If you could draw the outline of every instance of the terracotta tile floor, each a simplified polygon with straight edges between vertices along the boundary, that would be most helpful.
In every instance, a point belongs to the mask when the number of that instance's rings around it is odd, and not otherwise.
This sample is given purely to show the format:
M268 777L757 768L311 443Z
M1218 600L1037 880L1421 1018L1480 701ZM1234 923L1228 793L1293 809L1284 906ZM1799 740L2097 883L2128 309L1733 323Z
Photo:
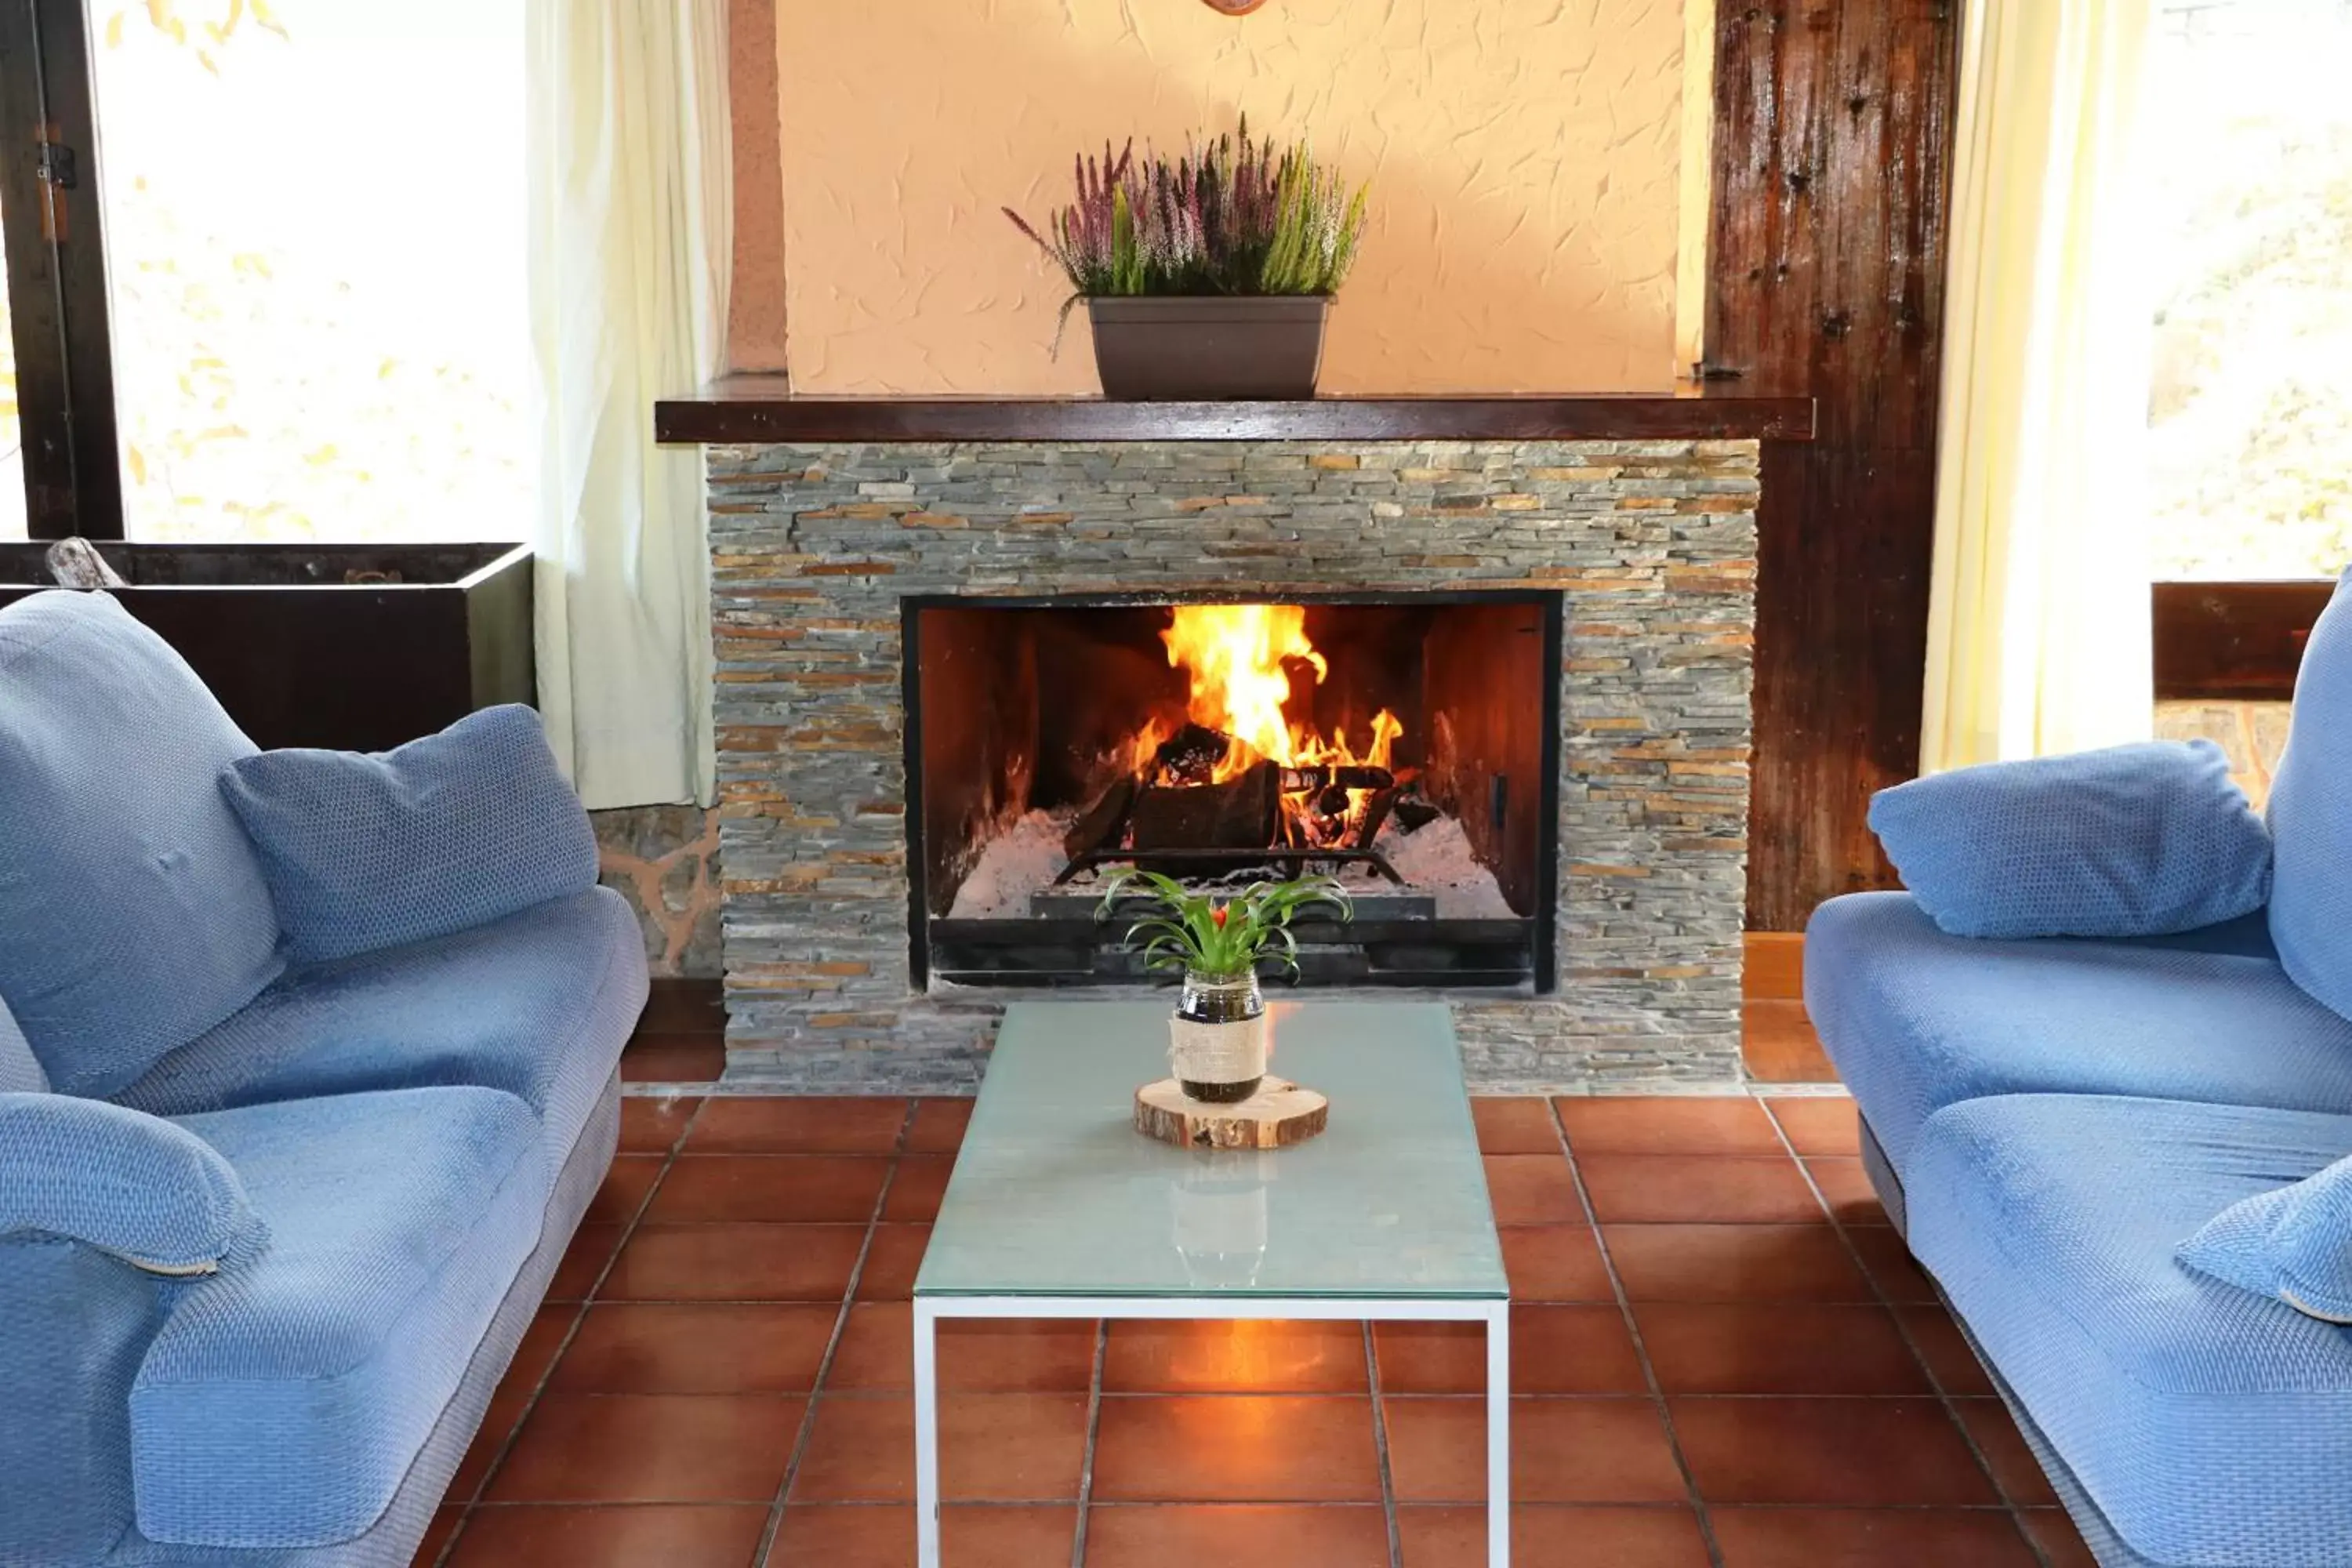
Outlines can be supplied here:
M2000 1405L1864 1188L1845 1100L1486 1100L1477 1106L1514 1287L1515 1562L1527 1568L2067 1566L2089 1561ZM949 1102L709 1100L627 1101L622 1160L521 1351L419 1562L579 1568L898 1568L914 1561L907 1296L967 1108ZM1009 1323L953 1327L941 1342L947 1568L1124 1568L1255 1562L1318 1568L1454 1568L1483 1563L1481 1353L1476 1337L1433 1326Z

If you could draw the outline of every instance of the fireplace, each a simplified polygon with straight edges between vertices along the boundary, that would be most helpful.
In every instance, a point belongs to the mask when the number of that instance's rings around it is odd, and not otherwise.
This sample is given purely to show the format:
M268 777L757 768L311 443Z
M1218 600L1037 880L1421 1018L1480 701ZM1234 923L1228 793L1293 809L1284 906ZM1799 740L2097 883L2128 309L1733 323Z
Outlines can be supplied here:
M1139 865L1210 889L1307 869L1338 875L1357 900L1355 921L1302 920L1297 928L1302 984L1552 991L1558 812L1559 593L1427 592L1235 601L1210 595L954 598L913 595L903 600L912 978L926 986L1119 984L1148 978L1094 910L1113 868Z
M1566 1090L1738 1076L1758 451L1754 440L1652 435L1620 438L1400 438L1399 426L1465 418L1611 421L1618 410L1517 404L1192 405L784 403L763 406L745 445L710 447L709 475L730 1080L824 1092L955 1093L977 1081L1004 1000L1125 980L1077 878L1053 890L1081 816L1098 816L1097 845L1176 863L1191 849L1224 858L1202 876L1377 850L1405 880L1401 889L1366 858L1346 865L1364 900L1350 928L1312 931L1307 995L1430 995L1451 1005L1471 1082L1485 1089ZM1251 711L1195 716L1192 674L1166 638L1183 608L1295 607L1255 633L1282 654L1279 739ZM1377 415L1388 434L1285 437L1286 425ZM1273 764L1276 798L1185 795ZM1107 802L1123 757L1164 800ZM1422 858L1450 839L1460 886L1433 891ZM1128 421L1109 437L1055 437L1066 421ZM1000 874L1025 825L1032 866L1023 878ZM1659 405L1644 417L1716 417L1697 403ZM949 437L904 427L917 416L972 426ZM1171 421L1210 434L1142 439Z

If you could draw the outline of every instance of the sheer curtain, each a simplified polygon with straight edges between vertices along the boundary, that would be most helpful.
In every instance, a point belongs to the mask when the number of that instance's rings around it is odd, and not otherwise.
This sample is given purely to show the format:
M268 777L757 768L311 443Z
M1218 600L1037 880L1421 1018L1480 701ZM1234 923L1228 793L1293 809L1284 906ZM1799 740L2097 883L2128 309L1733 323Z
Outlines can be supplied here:
M2152 0L1971 0L1963 43L1943 377L1935 557L1921 762L1923 772L2145 739L2153 721L2149 581L2142 499L2153 292L2137 253L2141 215L2132 143Z
M651 414L656 398L691 391L721 369L730 240L726 0L528 0L530 311L543 416L541 485L535 522L538 669L541 705L551 739L590 808L710 800L713 780L708 574L700 452L655 446Z

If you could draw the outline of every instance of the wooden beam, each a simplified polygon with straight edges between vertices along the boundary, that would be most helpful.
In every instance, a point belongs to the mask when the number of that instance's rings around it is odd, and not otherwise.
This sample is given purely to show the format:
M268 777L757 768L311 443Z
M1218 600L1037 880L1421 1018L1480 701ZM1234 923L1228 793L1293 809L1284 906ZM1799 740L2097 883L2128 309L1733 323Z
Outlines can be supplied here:
M2300 581L2170 582L2154 584L2153 607L2156 695L2159 700L2290 700L2308 634L2336 587L2331 579Z
M1933 524L1937 407L1957 70L1958 5L1937 0L1756 0L1721 8L1717 27L1715 186L1707 367L1734 384L1811 392L1818 401L1817 439L1807 447L1767 443L1760 508L1754 817L1750 836L1749 925L1759 930L1800 930L1815 904L1838 893L1892 884L1864 817L1872 793L1913 775L1918 745Z
M1810 397L1761 394L1737 386L1687 386L1672 393L1403 397L1328 397L1280 401L1170 402L1052 397L935 398L794 397L781 376L745 375L726 377L697 395L661 400L655 405L656 437L662 442L732 444L852 441L1360 441L1756 438L1801 442L1812 438L1816 414Z

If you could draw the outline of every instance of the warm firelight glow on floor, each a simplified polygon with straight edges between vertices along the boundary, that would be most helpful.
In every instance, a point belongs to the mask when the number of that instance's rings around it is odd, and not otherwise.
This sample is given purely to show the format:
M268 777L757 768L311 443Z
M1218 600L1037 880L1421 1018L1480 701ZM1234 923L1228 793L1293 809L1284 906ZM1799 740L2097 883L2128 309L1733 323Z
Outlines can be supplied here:
M1972 1355L1869 1193L1851 1101L1831 1097L1475 1100L1513 1301L1515 1563L1659 1568L1860 1563L2067 1568L2091 1561ZM439 1568L630 1562L679 1568L844 1568L913 1562L910 1291L971 1102L691 1097L626 1101L620 1156L525 1340L418 1562ZM940 1341L946 1563L1132 1568L1233 1563L1383 1568L1484 1565L1484 1335L1454 1324L1063 1322L958 1323Z

